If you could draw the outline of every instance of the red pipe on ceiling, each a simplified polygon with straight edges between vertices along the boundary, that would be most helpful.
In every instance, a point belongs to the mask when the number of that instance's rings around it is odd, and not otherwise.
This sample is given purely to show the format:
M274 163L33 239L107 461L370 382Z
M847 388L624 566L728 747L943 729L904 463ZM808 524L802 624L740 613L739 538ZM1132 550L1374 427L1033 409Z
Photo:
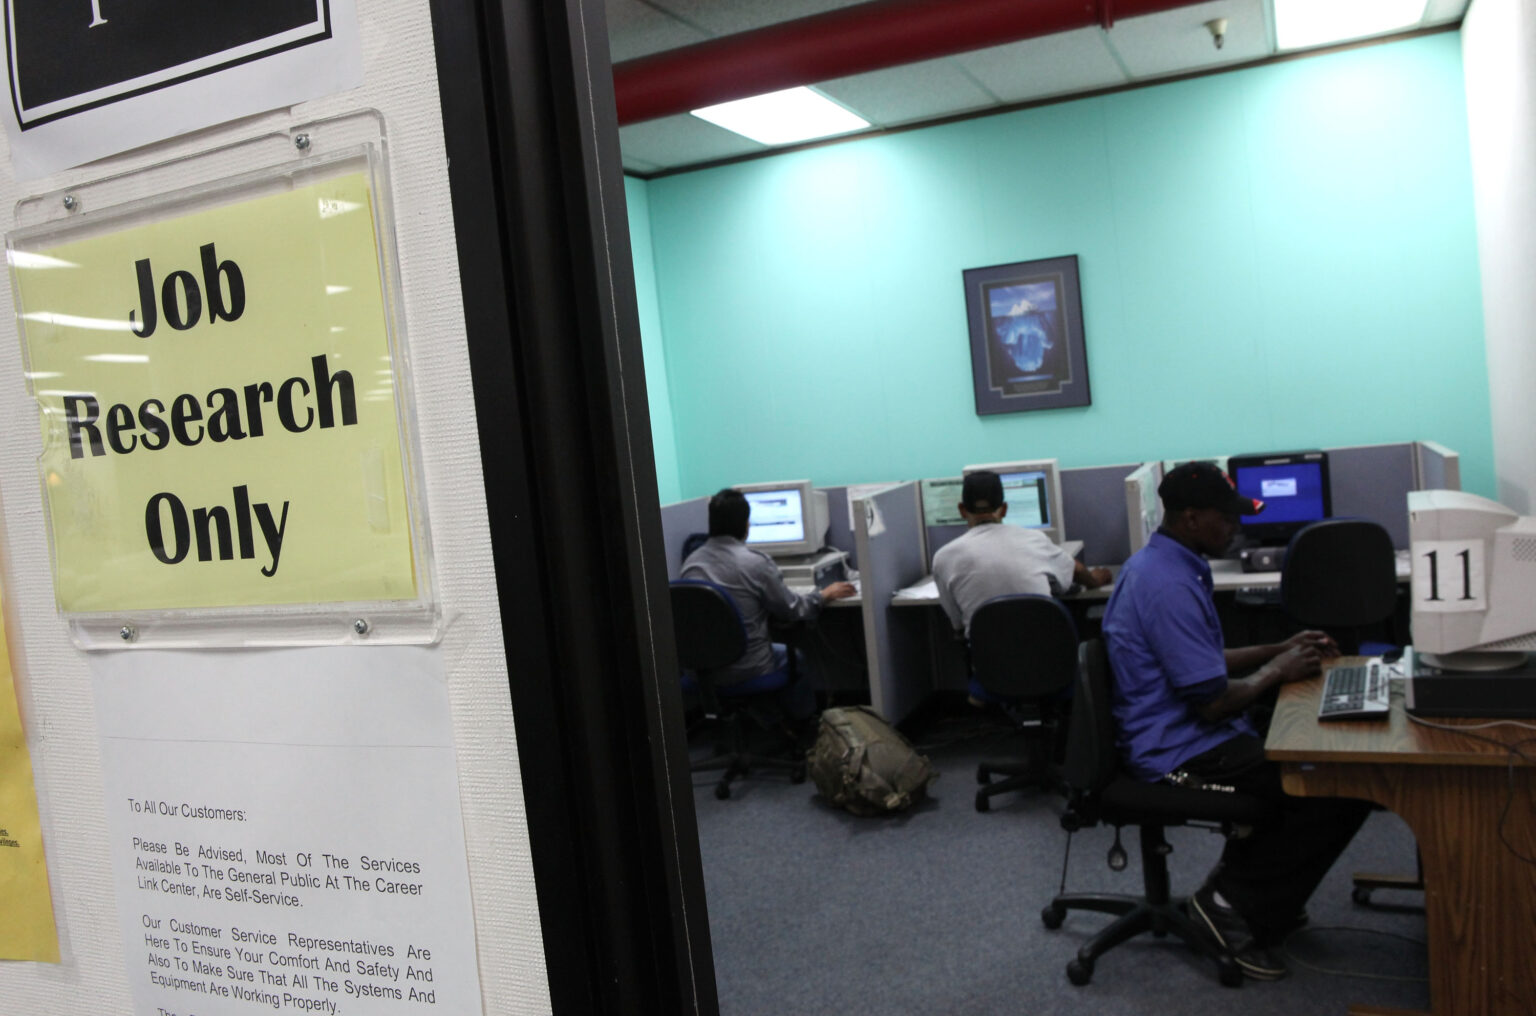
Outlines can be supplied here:
M726 101L1096 25L1109 29L1115 21L1192 5L1202 0L877 0L626 61L613 67L618 119L621 125L658 118Z

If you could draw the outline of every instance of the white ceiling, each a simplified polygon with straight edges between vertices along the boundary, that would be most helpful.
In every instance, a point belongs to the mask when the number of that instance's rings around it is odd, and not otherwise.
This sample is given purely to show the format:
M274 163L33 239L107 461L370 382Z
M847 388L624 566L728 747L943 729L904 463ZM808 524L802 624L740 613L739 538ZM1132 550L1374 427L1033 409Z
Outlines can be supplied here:
M884 70L809 84L871 121L874 129L909 125L948 116L1064 96L1263 59L1276 54L1271 0L1217 0L1115 23L1112 29L1088 28ZM605 0L614 63L851 5L863 0ZM684 113L620 128L625 169L642 175L766 151L770 148ZM1470 0L1428 0L1419 29L1460 20ZM1205 23L1218 17L1229 20L1223 45L1217 50Z

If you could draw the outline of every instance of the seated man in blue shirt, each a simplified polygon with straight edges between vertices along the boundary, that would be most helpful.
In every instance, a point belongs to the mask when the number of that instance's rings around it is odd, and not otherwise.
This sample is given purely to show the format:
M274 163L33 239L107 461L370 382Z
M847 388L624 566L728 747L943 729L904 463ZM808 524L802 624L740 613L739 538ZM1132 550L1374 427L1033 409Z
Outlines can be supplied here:
M1114 675L1113 707L1126 770L1141 781L1225 788L1267 799L1279 807L1279 821L1227 841L1220 863L1189 902L1191 916L1232 953L1245 974L1256 979L1277 979L1287 972L1273 948L1305 918L1304 904L1366 817L1369 805L1353 800L1289 797L1281 788L1278 765L1265 760L1262 742L1244 710L1283 684L1316 676L1324 659L1338 654L1332 640L1321 632L1303 631L1282 643L1226 650L1214 604L1211 568L1201 555L1220 556L1236 534L1239 516L1262 511L1262 503L1239 496L1227 475L1210 462L1187 463L1169 472L1158 489L1165 508L1163 525L1121 571L1102 624Z
M716 675L716 685L735 693L749 693L761 686L771 687L788 664L787 646L771 641L768 620L803 621L815 617L825 603L855 595L856 590L849 582L837 582L802 596L788 589L776 564L766 555L745 545L750 523L750 504L741 492L727 487L712 497L708 507L709 539L684 560L681 577L708 581L725 589L734 601L746 628L747 642L742 658ZM805 724L815 713L814 691L802 666L796 683L784 687L777 696L778 707L793 730Z

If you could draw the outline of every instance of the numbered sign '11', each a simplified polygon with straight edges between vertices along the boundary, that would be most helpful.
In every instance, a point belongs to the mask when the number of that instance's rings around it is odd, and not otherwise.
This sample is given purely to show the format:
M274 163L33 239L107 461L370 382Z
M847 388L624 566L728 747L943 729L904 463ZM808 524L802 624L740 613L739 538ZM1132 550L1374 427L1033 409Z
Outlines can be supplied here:
M1486 574L1483 542L1479 540L1436 540L1432 541L1417 541L1412 544L1413 607L1414 611L1443 613L1482 611L1486 609Z

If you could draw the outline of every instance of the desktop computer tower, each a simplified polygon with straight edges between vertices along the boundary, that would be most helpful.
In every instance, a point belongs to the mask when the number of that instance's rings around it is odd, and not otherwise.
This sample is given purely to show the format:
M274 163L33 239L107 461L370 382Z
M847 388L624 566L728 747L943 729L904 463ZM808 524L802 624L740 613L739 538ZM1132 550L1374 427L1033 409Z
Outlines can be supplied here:
M836 549L824 549L813 554L776 558L776 562L787 585L800 588L811 587L821 589L834 582L847 580L846 553Z
M1523 665L1514 669L1498 671L1451 671L1427 665L1418 654L1408 664L1404 706L1411 715L1426 717L1486 717L1491 718L1536 717L1536 662L1528 655Z

